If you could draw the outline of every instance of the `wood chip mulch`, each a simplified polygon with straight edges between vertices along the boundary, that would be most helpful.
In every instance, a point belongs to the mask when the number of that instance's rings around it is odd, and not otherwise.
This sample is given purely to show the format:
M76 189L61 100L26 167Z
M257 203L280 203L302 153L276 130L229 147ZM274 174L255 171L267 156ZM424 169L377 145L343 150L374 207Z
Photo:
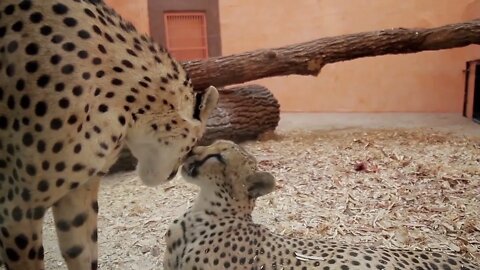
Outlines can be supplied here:
M253 218L258 222L267 225L274 231L286 235L310 238L322 238L396 248L440 250L455 253L480 262L480 138L463 137L423 130L372 130L364 131L356 129L340 131L305 131L285 132L263 137L259 141L246 143L245 147L257 156L261 168L273 173L277 179L277 187L275 192L259 199ZM183 182L179 177L171 182L156 188L143 187L134 173L111 175L103 181L100 196L99 240L100 248L100 269L161 269L164 247L163 236L169 223L183 212L192 202L198 189ZM53 222L49 213L45 228L45 242L47 269L67 269L57 249Z

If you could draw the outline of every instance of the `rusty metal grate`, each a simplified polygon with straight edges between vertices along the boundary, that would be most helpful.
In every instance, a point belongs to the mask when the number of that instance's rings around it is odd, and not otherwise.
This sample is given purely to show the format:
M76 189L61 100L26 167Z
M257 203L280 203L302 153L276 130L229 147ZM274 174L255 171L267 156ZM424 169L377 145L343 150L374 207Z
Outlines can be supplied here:
M205 13L199 12L169 12L164 14L166 39L166 44L167 48L172 55L172 56L181 61L196 59L203 59L208 57L208 48L206 26L206 20Z

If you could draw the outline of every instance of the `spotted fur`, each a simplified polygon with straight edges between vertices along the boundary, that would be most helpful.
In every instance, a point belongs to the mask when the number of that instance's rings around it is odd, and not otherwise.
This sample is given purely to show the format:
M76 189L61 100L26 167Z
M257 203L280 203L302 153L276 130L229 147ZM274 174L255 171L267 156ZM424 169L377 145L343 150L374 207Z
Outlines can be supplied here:
M193 206L183 215L172 223L165 237L167 248L164 259L164 270L181 269L211 270L228 269L281 269L363 270L370 269L403 270L410 269L439 270L472 270L480 269L479 265L458 256L435 252L388 249L346 244L341 242L329 241L318 239L309 240L283 236L272 232L264 226L253 222L251 216L257 198L274 190L275 180L271 174L258 171L256 159L239 146L229 141L218 141L208 147L195 147L182 168L182 174L187 181L200 186L200 192Z
M206 120L216 104L219 92L213 87L195 96L189 76L178 62L148 37L137 32L133 25L123 19L100 0L1 0L0 5L0 252L7 268L20 270L43 269L42 223L45 212L52 206L61 250L69 269L97 269L97 195L99 179L115 161L122 146L128 146L139 162L138 171L143 182L152 186L172 178L185 157L204 131Z

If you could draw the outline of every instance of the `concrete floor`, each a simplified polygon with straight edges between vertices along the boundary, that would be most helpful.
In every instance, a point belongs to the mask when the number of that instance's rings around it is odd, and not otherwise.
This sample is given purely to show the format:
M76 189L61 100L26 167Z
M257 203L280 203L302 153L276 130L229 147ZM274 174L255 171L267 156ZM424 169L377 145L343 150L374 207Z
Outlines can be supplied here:
M279 131L298 130L330 130L355 128L376 129L393 129L397 128L410 129L416 128L429 129L436 131L450 132L455 134L480 137L480 124L476 123L471 119L465 118L461 114L443 113L282 113L280 122L278 128Z

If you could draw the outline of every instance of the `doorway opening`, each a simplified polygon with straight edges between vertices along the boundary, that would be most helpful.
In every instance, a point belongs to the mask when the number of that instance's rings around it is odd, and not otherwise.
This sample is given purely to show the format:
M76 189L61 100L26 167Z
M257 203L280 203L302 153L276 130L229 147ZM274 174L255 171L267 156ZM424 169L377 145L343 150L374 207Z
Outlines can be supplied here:
M476 64L475 72L474 91L473 96L474 94L473 101L473 120L479 123L480 123L480 64Z

